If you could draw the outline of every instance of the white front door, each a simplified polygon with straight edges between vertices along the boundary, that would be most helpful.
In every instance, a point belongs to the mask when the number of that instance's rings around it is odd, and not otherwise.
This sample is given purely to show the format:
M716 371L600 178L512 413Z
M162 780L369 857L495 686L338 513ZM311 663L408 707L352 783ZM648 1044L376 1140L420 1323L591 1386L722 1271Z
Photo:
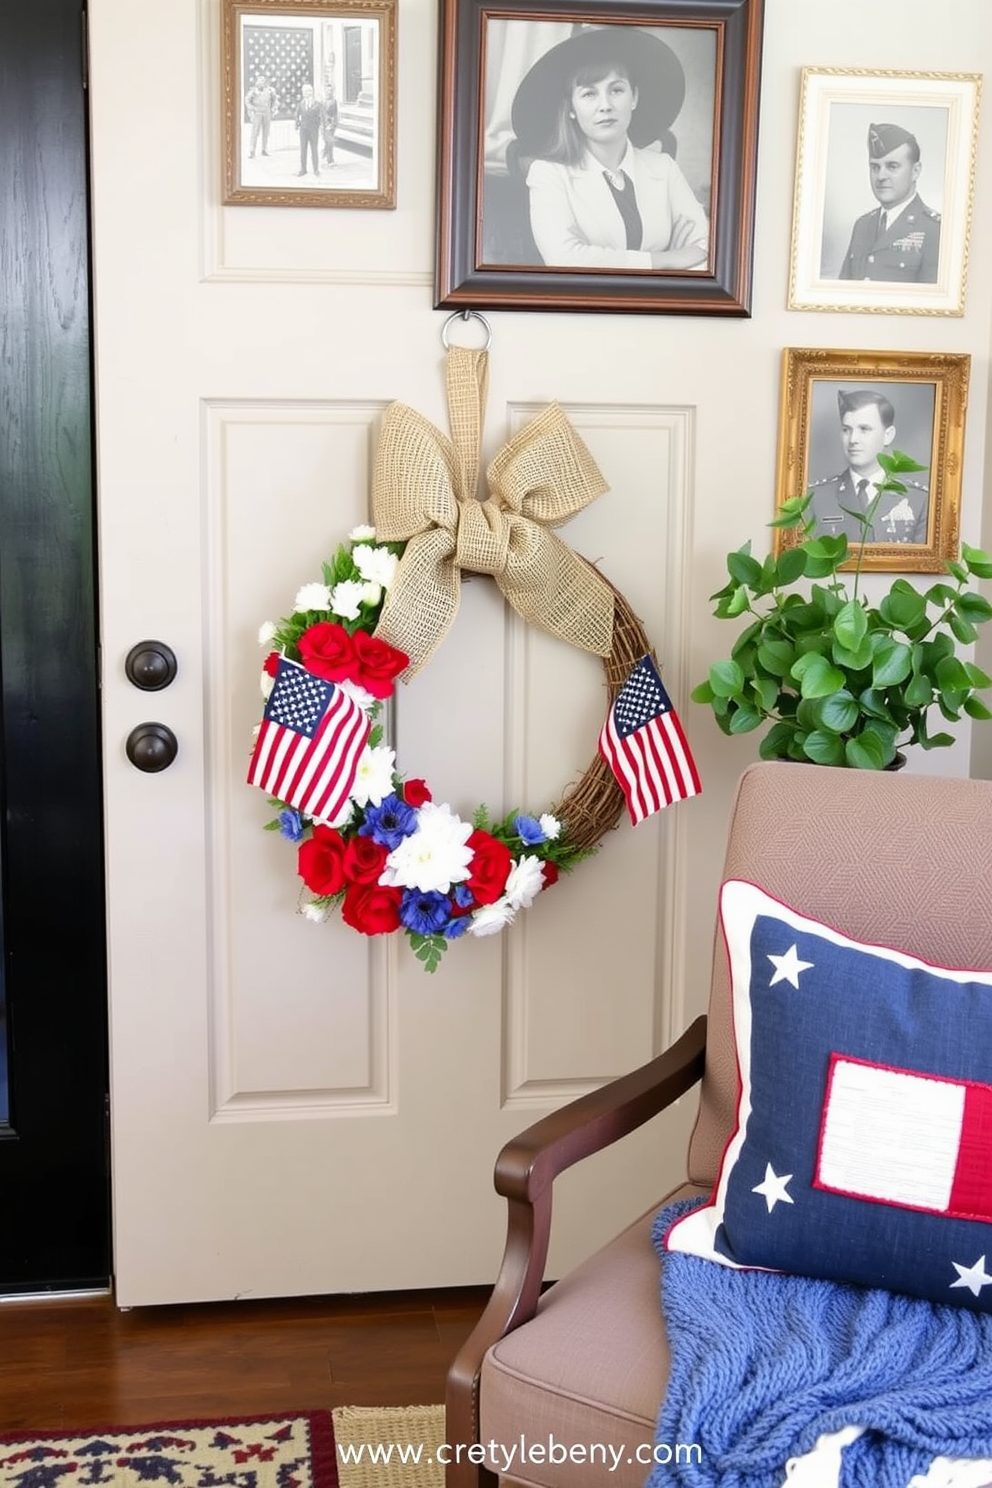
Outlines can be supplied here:
M96 371L111 1006L115 1266L120 1304L477 1283L493 1276L502 1244L502 1218L490 1179L499 1145L548 1108L648 1058L682 1022L680 863L691 802L633 830L626 824L504 936L453 944L439 972L426 975L395 937L369 941L336 922L315 926L298 915L293 849L263 827L270 814L263 794L244 783L252 730L260 718L258 625L281 615L353 526L368 519L369 469L383 407L400 398L445 428L441 315L432 310L435 7L430 0L403 0L399 20L398 202L396 212L220 206L220 0L90 0ZM553 398L563 403L613 488L564 531L626 593L656 643L673 696L684 705L682 608L692 411L658 404L643 320L633 358L624 316L495 315L486 455ZM466 583L460 617L443 650L396 704L397 765L465 814L475 805L543 811L592 757L606 699L599 662L521 625L485 578ZM679 1141L651 1154L646 1139L565 1182L553 1266L572 1261L681 1177ZM164 641L178 657L177 679L160 692L141 691L124 676L126 654L143 639ZM124 741L143 722L166 724L180 746L171 767L147 774L128 762Z

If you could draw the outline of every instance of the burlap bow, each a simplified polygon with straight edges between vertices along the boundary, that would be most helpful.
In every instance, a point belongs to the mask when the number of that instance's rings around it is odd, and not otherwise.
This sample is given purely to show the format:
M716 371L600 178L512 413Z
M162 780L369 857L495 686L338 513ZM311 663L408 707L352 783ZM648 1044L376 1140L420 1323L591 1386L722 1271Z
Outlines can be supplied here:
M372 476L372 514L379 540L406 542L405 551L382 611L375 634L410 655L407 680L424 665L443 640L458 610L461 571L492 575L505 597L526 621L588 651L607 657L613 642L613 591L603 577L551 530L609 489L591 456L557 404L552 404L501 449L487 469L488 498L476 499L483 419L488 385L488 353L452 346L447 351L446 378L452 440L412 408L395 403L386 410Z

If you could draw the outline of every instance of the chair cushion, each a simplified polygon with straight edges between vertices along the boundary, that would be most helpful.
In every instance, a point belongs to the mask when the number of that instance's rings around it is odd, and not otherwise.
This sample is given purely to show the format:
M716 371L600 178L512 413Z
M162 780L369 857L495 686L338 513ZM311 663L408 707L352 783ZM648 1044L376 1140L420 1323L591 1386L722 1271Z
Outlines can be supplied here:
M736 1128L727 1149L712 1202L672 1227L668 1247L732 1264L765 1267L920 1296L992 1312L992 971L942 969L890 949L859 942L781 904L754 884L732 879L721 891L721 915L731 974L733 1019L740 1088Z
M707 1191L687 1185L668 1197L545 1293L533 1319L494 1344L481 1367L479 1440L517 1452L512 1463L496 1462L505 1481L549 1488L601 1488L606 1481L618 1488L641 1488L649 1471L657 1416L669 1374L669 1353L661 1314L659 1264L650 1236L656 1210L680 1197L701 1196ZM522 1420L527 1450L544 1447L543 1457L571 1454L565 1461L520 1461ZM599 1453L594 1461L579 1461L579 1451L595 1446Z

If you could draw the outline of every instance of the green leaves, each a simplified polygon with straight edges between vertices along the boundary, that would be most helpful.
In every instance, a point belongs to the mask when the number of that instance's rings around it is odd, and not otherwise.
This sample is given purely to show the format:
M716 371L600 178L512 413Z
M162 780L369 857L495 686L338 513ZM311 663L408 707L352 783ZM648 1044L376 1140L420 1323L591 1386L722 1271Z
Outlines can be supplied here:
M846 537L816 534L808 515L811 493L782 502L772 526L799 534L779 555L757 560L749 542L726 556L728 582L712 598L717 618L747 618L728 659L711 664L706 680L692 690L693 701L709 706L720 729L728 735L744 734L770 724L759 744L760 757L793 759L858 768L882 769L891 763L900 745L917 744L930 750L954 742L947 732L931 733L927 725L931 709L948 720L992 718L992 708L980 694L992 688L992 679L972 662L958 656L958 647L971 645L992 615L992 603L972 586L975 580L992 579L992 555L962 543L960 558L946 564L946 575L924 589L906 577L896 577L875 603L859 592L864 539L850 548ZM926 468L900 451L879 456L884 478L877 489L894 496L907 489L897 477ZM854 566L850 589L841 569Z
M867 731L859 736L848 740L845 745L845 755L848 765L855 768L868 769L882 769L887 762L882 741L876 734Z
M744 684L744 673L739 663L733 659L712 665L709 672L709 685L715 697L735 697L741 694Z
M878 464L887 475L898 473L910 473L923 471L929 467L917 463L912 457L905 453L895 449L888 453L880 453L878 457Z
M433 935L425 936L413 931L408 931L407 936L415 956L423 965L425 970L432 973L436 970L447 948L447 942L442 935Z
M845 680L844 674L825 657L815 652L809 652L799 658L791 670L791 674L800 684L800 692L803 698L822 698L843 688Z
M857 653L868 632L868 619L864 605L857 601L852 600L843 605L833 622L833 633L839 645L849 652Z
M980 578L992 578L992 558L981 550L971 547L967 543L962 543L961 552L963 561L971 575Z
M731 577L735 579L738 585L742 585L755 587L760 585L762 576L762 565L750 555L750 542L741 549L727 556L727 566Z

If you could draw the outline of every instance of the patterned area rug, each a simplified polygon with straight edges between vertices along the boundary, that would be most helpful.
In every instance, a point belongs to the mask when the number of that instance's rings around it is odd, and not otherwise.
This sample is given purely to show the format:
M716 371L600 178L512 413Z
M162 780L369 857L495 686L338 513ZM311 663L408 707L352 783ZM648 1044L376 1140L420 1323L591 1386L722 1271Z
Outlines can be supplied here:
M444 1438L444 1407L359 1408L203 1422L169 1423L96 1432L20 1434L0 1436L0 1488L192 1488L443 1488L443 1469L437 1461L437 1448Z

